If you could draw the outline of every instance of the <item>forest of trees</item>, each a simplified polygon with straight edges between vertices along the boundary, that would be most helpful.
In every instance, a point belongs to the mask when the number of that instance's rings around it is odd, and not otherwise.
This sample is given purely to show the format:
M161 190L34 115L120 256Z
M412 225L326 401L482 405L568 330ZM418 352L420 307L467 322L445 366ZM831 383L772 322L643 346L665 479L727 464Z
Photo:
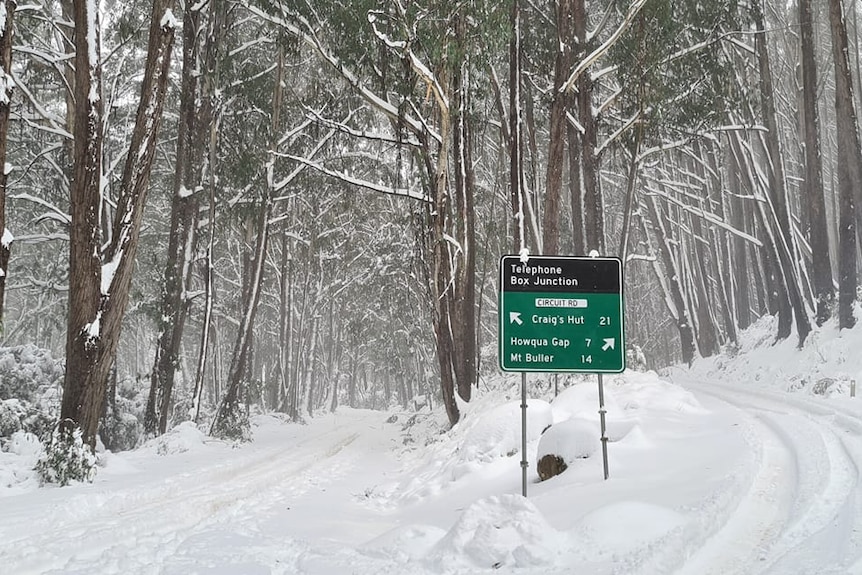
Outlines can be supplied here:
M247 435L249 406L283 412L295 420L344 404L359 407L443 405L452 426L485 373L496 368L497 265L502 253L620 256L625 264L627 345L641 348L653 368L735 348L739 332L763 315L777 316L775 340L796 337L798 344L833 316L842 329L854 326L862 223L862 162L856 106L862 106L857 3L634 0L225 0L126 2L115 0L0 1L0 347L34 344L66 359L60 420L94 446L101 422L116 415L118 397L136 400L144 436L159 435L182 420L193 419L223 438Z

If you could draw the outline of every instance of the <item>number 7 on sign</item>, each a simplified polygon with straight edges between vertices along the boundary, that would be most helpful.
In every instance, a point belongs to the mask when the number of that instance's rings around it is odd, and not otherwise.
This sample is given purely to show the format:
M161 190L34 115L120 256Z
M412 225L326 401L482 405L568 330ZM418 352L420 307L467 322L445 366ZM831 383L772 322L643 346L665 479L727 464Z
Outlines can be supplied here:
M591 343L592 340L590 338L585 338L586 346L586 347L590 347Z

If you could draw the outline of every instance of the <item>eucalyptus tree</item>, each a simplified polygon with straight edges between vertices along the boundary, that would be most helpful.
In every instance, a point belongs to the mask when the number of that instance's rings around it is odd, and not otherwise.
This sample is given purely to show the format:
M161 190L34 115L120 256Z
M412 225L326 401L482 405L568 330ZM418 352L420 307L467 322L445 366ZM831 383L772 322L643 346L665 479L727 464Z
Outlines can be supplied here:
M66 340L66 366L60 418L64 426L80 426L85 441L94 448L110 368L114 362L132 277L141 222L159 130L176 23L171 13L172 0L154 0L150 19L148 47L137 115L125 161L115 215L107 246L103 248L104 229L101 219L103 198L102 169L104 111L100 31L98 9L96 3L74 0L75 82L74 154L71 184L70 254L69 259L69 309Z
M227 29L224 25L227 5L226 0L213 0L204 7L197 3L186 3L183 13L182 62L179 117L178 121L169 235L158 323L159 330L144 421L145 430L148 434L165 433L176 375L179 368L180 353L192 292L190 284L196 250L198 217L205 186L204 176L213 178L214 167L210 161L207 171L210 142L217 134L217 70L221 56L221 49Z
M606 115L610 133L601 149L614 145L625 152L628 164L624 180L625 189L618 254L628 261L630 238L638 233L631 225L641 205L647 208L649 219L639 218L642 233L652 233L663 270L655 264L656 279L666 295L664 299L678 331L684 361L691 362L699 350L704 356L717 352L720 336L717 310L727 308L730 296L723 291L715 292L710 281L727 259L720 237L729 227L720 214L721 174L715 159L718 150L708 144L726 124L727 110L734 106L739 95L728 90L733 66L719 47L739 29L740 16L734 2L684 3L658 1L645 3L631 18L627 28L609 49L609 74L615 87ZM715 238L716 250L706 250L703 243L708 236ZM639 184L644 165L649 164L643 185ZM646 199L636 191L646 189Z
M377 141L395 143L399 150L406 150L411 160L406 178L398 177L394 183L382 186L341 177L346 181L380 192L413 197L421 203L417 237L435 336L442 393L451 424L460 419L455 394L468 401L476 376L474 165L472 161L470 96L475 80L471 74L481 65L475 60L482 38L494 38L493 34L482 35L488 14L500 9L496 4L477 3L473 5L431 1L423 3L359 2L348 5L334 2L312 7L304 3L294 6L264 4L255 11L288 31L312 49L378 118L376 125L390 132ZM339 43L337 38L349 29L353 43ZM362 135L345 125L342 133ZM407 178L409 189L400 187Z

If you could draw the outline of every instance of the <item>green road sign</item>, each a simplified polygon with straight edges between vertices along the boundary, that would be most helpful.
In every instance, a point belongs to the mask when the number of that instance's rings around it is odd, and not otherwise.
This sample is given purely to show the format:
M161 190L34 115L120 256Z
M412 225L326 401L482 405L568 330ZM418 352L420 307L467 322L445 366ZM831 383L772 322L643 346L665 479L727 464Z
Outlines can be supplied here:
M525 263L517 256L508 255L500 258L499 357L501 370L521 372L562 372L617 373L625 369L624 324L622 288L622 265L618 258L607 258L531 256Z

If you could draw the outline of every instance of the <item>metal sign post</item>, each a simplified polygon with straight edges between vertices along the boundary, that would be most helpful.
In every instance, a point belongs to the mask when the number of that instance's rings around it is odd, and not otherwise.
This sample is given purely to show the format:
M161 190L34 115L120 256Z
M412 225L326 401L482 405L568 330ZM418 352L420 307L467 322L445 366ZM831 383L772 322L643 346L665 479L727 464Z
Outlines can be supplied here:
M609 476L608 459L608 449L607 447L608 439L606 435L606 412L604 404L603 373L598 373L598 380L599 408L601 436L600 439L602 448L604 479L607 480Z
M522 421L522 459L521 463L522 471L522 493L523 497L527 498L527 471L528 467L527 454L527 409L526 372L522 372L521 385L521 399Z
M499 329L499 360L502 371L522 372L521 406L522 410L522 465L523 496L527 494L526 415L527 405L526 372L571 373L596 373L599 377L599 407L605 480L608 476L606 425L602 374L623 372L625 364L622 262L617 258L547 256L535 256L522 260L519 256L507 255L500 259Z

